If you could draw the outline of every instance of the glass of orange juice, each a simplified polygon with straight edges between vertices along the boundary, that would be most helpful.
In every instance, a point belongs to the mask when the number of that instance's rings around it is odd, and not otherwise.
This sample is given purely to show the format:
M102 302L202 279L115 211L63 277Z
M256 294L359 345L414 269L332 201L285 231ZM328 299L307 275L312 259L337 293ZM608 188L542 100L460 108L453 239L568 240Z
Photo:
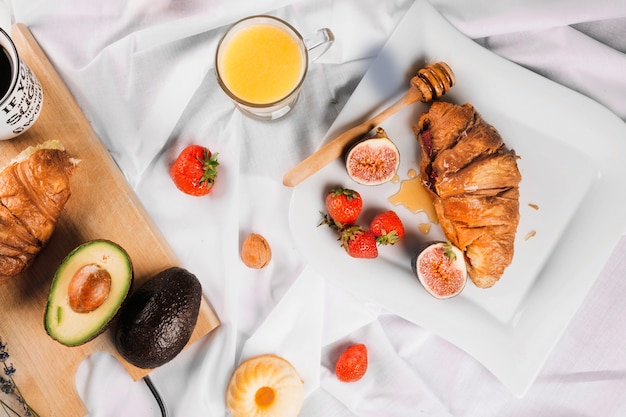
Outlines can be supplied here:
M305 38L287 22L272 16L260 15L245 18L232 25L219 42L216 55L216 70L218 83L239 109L245 114L254 118L265 120L273 120L283 117L294 107L307 72L309 64L323 54L335 40L330 29L324 28Z

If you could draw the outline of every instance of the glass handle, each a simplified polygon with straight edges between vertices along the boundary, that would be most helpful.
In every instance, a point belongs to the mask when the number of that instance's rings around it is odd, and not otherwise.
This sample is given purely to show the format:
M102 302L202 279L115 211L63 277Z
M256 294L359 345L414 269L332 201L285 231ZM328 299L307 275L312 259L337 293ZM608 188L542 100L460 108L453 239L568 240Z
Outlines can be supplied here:
M326 28L322 28L304 38L304 42L306 47L308 51L309 61L314 62L326 52L334 42L335 38L333 33L330 29Z

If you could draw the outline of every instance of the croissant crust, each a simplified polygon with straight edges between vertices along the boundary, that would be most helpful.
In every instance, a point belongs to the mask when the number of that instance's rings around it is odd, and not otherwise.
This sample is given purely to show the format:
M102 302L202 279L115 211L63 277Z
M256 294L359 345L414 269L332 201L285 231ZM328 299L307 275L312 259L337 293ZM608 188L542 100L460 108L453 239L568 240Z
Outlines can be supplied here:
M515 153L506 147L500 135L495 128L484 121L471 104L457 105L444 102L434 102L428 112L421 115L415 128L421 151L420 173L422 180L432 197L436 212L446 238L465 253L470 278L478 287L485 288L490 287L498 281L513 259L515 235L519 221L519 185L521 178Z
M27 155L5 167L0 173L0 283L20 273L28 267L52 235L59 216L71 194L69 181L74 171L75 163L57 142L50 147L47 141L43 146L28 149Z

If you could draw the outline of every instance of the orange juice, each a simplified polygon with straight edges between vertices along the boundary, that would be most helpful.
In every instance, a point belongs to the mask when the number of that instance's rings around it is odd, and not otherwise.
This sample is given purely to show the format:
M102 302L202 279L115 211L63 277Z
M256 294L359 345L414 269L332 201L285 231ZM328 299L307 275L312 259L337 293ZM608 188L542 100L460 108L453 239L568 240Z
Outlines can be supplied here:
M278 101L288 96L296 87L302 78L305 65L305 58L302 45L296 37L285 29L268 23L260 23L247 26L234 33L221 47L223 49L218 60L218 70L225 85L235 96L244 101L256 104L266 104Z

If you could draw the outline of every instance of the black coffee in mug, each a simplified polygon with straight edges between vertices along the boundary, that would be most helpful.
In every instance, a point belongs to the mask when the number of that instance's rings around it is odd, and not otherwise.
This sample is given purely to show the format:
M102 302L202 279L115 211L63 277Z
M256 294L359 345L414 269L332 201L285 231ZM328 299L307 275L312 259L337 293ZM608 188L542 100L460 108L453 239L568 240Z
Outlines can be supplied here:
M4 47L0 47L0 98L4 97L10 87L12 78L12 67L8 52Z

